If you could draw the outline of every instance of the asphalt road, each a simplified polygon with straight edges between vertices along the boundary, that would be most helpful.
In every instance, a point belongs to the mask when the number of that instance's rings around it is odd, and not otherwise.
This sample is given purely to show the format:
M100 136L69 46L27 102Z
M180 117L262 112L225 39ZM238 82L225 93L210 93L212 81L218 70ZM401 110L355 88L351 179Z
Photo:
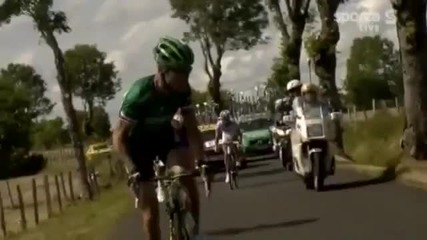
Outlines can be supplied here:
M210 200L203 199L202 214L202 230L207 236L209 240L282 240L286 239L297 240L373 240L377 239L398 240L427 240L427 192L407 187L394 182L383 182L343 169L337 169L337 174L326 181L329 185L328 191L319 193L305 190L301 180L293 174L283 172L277 160L270 160L250 163L251 167L241 172L240 189L232 192L223 181L223 174L217 174L212 196ZM112 235L110 240L144 240L141 230L139 214L135 211L118 223ZM167 232L165 215L162 210L162 231Z

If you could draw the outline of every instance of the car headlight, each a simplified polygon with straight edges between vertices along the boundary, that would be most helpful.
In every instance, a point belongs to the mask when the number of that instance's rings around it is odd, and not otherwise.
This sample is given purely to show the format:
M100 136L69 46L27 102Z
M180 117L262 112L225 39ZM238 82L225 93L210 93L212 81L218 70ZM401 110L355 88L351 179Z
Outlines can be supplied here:
M323 132L323 125L321 124L309 124L311 125L307 125L307 136L310 137L320 137L324 135Z

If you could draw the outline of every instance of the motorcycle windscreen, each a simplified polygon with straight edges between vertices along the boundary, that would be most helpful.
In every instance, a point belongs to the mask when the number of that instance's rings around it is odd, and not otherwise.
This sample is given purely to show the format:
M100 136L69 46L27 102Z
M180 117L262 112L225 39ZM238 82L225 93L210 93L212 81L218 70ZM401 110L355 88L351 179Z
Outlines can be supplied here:
M320 105L312 105L306 104L303 109L304 118L306 119L306 125L307 137L312 138L320 138L325 136L325 128L324 119L327 118L327 117L329 113L326 108L322 108L322 106Z

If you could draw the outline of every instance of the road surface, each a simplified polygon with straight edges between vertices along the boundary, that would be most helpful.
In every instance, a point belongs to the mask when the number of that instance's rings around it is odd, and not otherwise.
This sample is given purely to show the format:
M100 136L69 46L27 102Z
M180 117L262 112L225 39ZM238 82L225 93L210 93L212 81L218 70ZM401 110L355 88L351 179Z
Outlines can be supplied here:
M203 200L202 212L202 230L207 236L209 240L282 240L286 239L297 240L360 240L365 239L373 240L377 239L398 240L408 239L413 240L427 240L427 192L403 186L393 182L385 182L377 181L344 169L338 169L337 175L328 179L329 187L328 191L319 193L305 190L300 179L293 174L283 172L277 160L269 160L250 163L251 167L241 172L240 189L236 191L232 191L222 182L223 174L217 174L212 196L210 200ZM119 222L110 239L139 240L144 239L141 231L139 215L136 210ZM167 235L167 227L164 213L162 208L162 231ZM163 240L168 236L164 235Z

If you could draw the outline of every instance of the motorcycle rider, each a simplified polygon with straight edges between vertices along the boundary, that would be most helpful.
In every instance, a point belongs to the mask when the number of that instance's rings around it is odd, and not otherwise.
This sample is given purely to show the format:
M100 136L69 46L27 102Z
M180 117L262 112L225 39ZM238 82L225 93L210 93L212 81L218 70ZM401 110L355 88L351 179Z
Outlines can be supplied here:
M239 167L241 166L241 155L240 149L236 147L233 143L233 141L237 141L241 142L242 136L239 125L231 119L231 115L229 110L223 110L220 114L216 127L215 140L215 149L218 153L219 147L219 139L221 135L222 141L222 148L224 156L224 161L226 173L225 181L227 184L230 180L230 176L228 174L228 164L227 164L229 160L226 156L226 150L227 144L229 144L233 153L235 154L236 158L236 166Z
M301 96L301 89L302 85L301 81L297 79L293 79L287 83L286 90L289 95L284 98L279 99L275 101L275 107L276 113L279 113L281 119L284 114L289 114L290 111L292 111L292 107L294 99L295 99L300 96Z
M302 85L301 81L297 79L293 79L287 83L286 89L288 94L289 95L284 98L282 98L275 101L275 106L276 118L275 127L282 126L282 119L284 115L289 115L290 113L293 109L293 104L295 99L300 97L301 95L301 89ZM273 137L273 149L275 152L276 148L278 139L275 137Z

